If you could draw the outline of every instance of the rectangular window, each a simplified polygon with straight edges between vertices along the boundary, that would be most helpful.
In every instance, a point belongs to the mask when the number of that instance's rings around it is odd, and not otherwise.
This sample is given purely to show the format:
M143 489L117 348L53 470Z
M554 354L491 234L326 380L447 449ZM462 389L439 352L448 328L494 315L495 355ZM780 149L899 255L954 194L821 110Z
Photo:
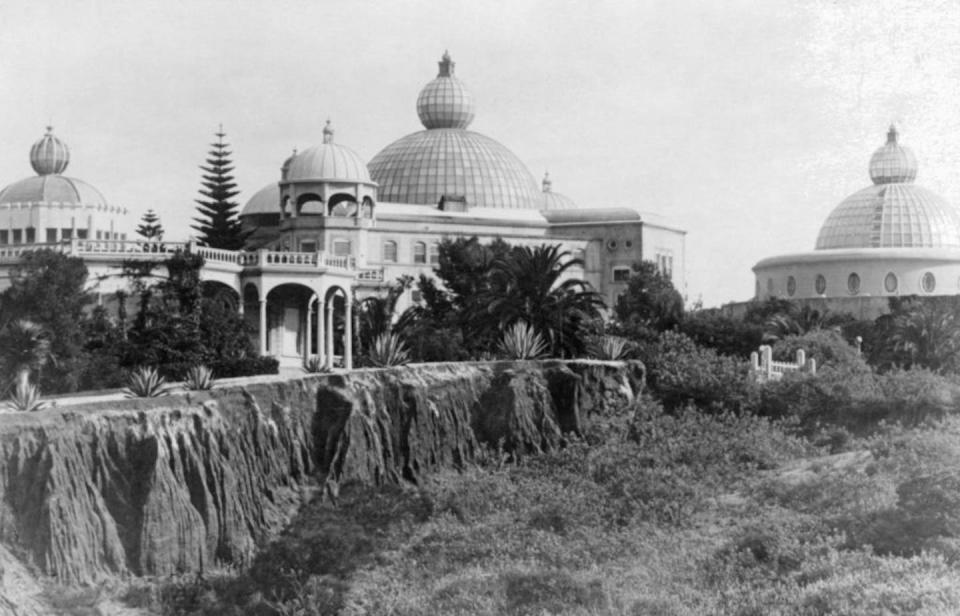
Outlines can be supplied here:
M333 252L334 256L350 256L351 252L350 240L334 240L333 245Z
M46 243L54 243L58 241L57 236L58 230L55 228L46 228Z
M438 265L439 263L439 243L432 243L429 248L429 261L431 264Z
M628 282L630 275L631 271L629 267L615 267L613 270L613 278L614 282L618 282L623 283Z
M127 237L127 235L124 231L124 233L121 233L120 236L121 241L126 241Z
M425 243L421 242L417 242L414 244L413 257L413 262L416 264L426 264L426 247Z
M88 237L88 230L86 229L78 229L77 231L77 235L78 239L87 239Z
M35 228L29 226L26 230L26 243L36 243L36 235Z
M13 229L13 239L12 244L22 244L22 229Z
M61 231L61 238L65 240L67 240L72 239L73 235L72 229L70 228L63 228Z
M302 240L300 244L300 251L310 253L317 251L317 242L314 240Z
M9 234L7 230L0 230L0 245L7 245L9 242Z

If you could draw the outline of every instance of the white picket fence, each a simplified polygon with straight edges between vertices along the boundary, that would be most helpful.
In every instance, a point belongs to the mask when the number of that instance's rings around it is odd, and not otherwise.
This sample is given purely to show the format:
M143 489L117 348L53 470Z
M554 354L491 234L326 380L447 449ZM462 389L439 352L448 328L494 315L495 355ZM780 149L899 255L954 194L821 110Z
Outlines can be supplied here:
M759 352L755 351L751 353L751 367L758 381L762 382L782 379L787 372L805 371L816 375L816 360L811 357L808 361L804 349L797 349L795 362L773 362L772 347L768 345L759 346Z

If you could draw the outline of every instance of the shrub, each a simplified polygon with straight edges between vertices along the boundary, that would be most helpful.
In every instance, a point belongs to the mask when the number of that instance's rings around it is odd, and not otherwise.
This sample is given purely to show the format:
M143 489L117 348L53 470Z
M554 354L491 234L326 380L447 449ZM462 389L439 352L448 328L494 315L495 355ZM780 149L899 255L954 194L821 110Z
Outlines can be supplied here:
M144 397L158 397L170 394L170 389L165 380L154 367L140 367L131 374L124 392L127 398Z
M646 346L642 354L642 359L648 370L648 379L651 390L656 393L668 410L680 408L692 402L702 410L743 412L753 410L756 404L757 388L748 363L735 358L721 355L712 350L699 347L688 336L672 331L662 333L654 344Z
M312 355L304 360L303 366L306 372L313 374L330 372L325 362L319 355Z
M268 374L277 374L279 370L279 361L276 357L262 356L248 356L242 358L213 361L209 364L216 378L227 378Z
M568 610L573 606L595 610L603 609L606 604L606 596L599 580L582 582L563 571L535 571L533 572L508 572L501 575L504 581L508 613L518 615L537 615L545 613L555 613Z
M757 350L763 339L763 329L761 325L727 316L717 309L691 311L685 315L679 329L702 347L710 348L721 354L748 359L751 352Z
M42 410L47 404L41 400L40 390L38 386L30 383L25 373L22 373L15 386L10 398L6 404L7 408L12 411L23 412L30 412Z
M214 380L212 370L205 366L193 366L188 370L183 384L191 391L208 390L212 388Z
M624 360L630 358L633 353L632 343L628 340L617 336L605 335L593 339L588 344L588 353L592 358L604 360Z
M384 333L376 338L368 351L367 358L371 365L377 367L383 367L400 366L409 363L409 353L403 341L397 334L391 333Z
M509 359L521 360L541 358L547 356L547 345L540 335L533 327L522 321L517 321L503 333L499 346L500 353Z
M816 360L818 368L830 365L834 366L839 365L858 367L864 370L869 370L866 362L852 345L847 342L840 333L832 330L814 330L803 334L787 336L773 344L773 356L776 361L794 361L797 350L804 350L807 358Z

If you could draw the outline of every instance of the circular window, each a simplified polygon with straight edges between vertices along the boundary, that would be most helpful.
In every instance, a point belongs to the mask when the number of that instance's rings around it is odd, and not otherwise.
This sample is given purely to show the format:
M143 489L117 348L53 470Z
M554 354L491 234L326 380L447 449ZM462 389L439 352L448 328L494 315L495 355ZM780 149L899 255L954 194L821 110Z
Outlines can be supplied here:
M860 290L861 281L859 275L856 273L851 273L848 277L847 285L848 287L848 291L852 294L858 294Z
M887 293L893 293L897 292L898 288L898 278L894 273L890 272L885 276L884 283L884 287Z
M927 293L933 293L936 287L936 283L935 276L930 272L926 272L923 276L921 280L921 287L923 291Z
M612 251L616 250L616 249L618 245L617 241L613 239L609 239L611 240L608 240L607 245L608 250Z
M774 290L774 283L772 278L768 278L767 285L767 287L768 293L772 294Z
M789 296L795 295L796 291L796 280L793 276L789 276L787 280L787 291Z
M822 274L818 274L815 280L815 291L819 296L825 293L827 283L825 278Z
M627 249L628 249L632 248L633 244L631 240L626 240L624 244Z

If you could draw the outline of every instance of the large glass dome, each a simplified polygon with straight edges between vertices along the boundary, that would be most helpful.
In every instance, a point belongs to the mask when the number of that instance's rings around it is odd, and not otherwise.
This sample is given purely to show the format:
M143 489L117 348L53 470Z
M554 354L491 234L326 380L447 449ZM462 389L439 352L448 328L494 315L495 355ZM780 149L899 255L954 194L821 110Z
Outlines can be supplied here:
M871 159L870 172L874 185L861 190L842 201L830 214L821 228L815 249L900 247L909 248L934 247L960 247L960 212L937 194L913 183L917 173L917 163L911 151L897 144L898 135L895 127L891 127L886 145L877 150Z
M543 199L534 179L524 164L507 148L493 139L466 129L473 117L473 102L462 83L453 76L454 64L446 53L440 64L440 75L423 88L418 101L418 112L426 130L408 135L387 146L371 160L368 166L373 181L379 184L378 195L380 201L436 206L443 196L465 196L468 206L515 209L542 209Z

